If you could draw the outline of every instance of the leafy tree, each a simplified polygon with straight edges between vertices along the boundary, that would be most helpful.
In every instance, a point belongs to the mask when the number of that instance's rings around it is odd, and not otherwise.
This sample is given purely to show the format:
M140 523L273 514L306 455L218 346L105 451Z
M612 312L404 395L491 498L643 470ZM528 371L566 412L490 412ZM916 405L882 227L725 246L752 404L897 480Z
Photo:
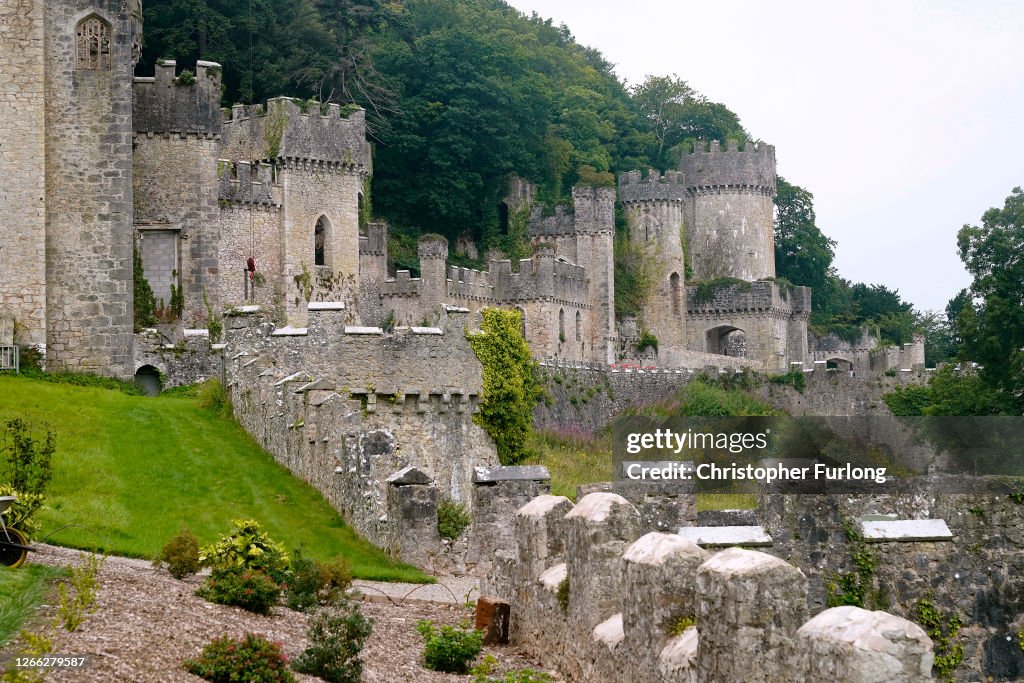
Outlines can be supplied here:
M961 357L980 363L978 377L985 386L1002 395L1015 414L1020 414L1024 401L1024 302L1021 295L1024 290L1024 220L1024 192L1018 187L1013 189L1001 208L991 208L983 214L980 226L965 225L958 234L958 248L960 256L973 279L970 290L973 301L958 301L957 331L961 339Z
M824 235L816 225L812 193L778 176L777 186L774 246L775 250L776 273L780 277L784 277L795 284L813 287L816 295L824 285L834 258L836 242Z

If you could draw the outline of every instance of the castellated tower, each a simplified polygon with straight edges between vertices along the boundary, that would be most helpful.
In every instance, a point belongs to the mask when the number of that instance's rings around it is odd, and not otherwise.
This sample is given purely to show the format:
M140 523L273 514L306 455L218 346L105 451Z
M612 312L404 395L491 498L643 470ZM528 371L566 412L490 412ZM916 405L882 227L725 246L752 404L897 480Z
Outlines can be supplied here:
M420 265L421 283L420 294L421 308L433 324L435 316L439 315L441 305L447 300L447 270L446 263L448 255L448 242L442 235L433 234L420 236L418 243L418 254Z
M221 85L221 66L215 63L200 61L195 67L194 80L176 78L176 63L172 60L162 60L155 66L155 77L134 78L133 148L134 222L144 273L158 301L170 306L172 284L184 291L184 322L187 327L205 326L207 302L215 311L218 306L220 276L218 258L219 220L217 162L222 129L222 115L219 105Z
M619 196L629 218L631 242L645 249L649 262L656 265L656 279L642 314L642 327L658 338L659 361L667 365L679 365L681 352L686 348L685 320L686 306L683 209L687 194L682 172L669 171L662 176L653 168L644 179L638 170L620 175L618 184Z
M43 344L46 340L46 269L45 265L46 209L45 191L46 153L44 128L46 116L44 44L44 10L42 1L0 0L0 54L4 65L4 76L0 80L0 171L3 178L0 187L0 316L12 316L17 324L16 341L22 344Z
M708 152L700 142L693 153L683 155L680 167L683 173L690 198L684 214L692 266L695 280L709 280L718 277L730 277L751 281L775 276L773 236L773 198L776 192L775 151L772 145L748 143L743 151L739 151L735 142L730 142L727 150L721 150L718 141L712 141Z
M226 257L222 246L221 269L241 274L250 250L261 270L266 263L280 263L279 269L265 271L278 282L289 324L304 328L309 300L343 301L350 312L358 311L359 289L359 213L364 181L372 172L371 149L365 138L365 112L360 109L343 113L338 104L300 103L289 98L275 98L263 106L234 106L231 119L224 122L222 156L234 183L222 179L221 199L229 206L265 202L279 207L281 226L280 234L262 241L254 232L252 211L225 212L221 225L223 246L243 245ZM257 198L257 186L265 196L265 200Z
M554 244L556 255L584 268L589 280L587 302L591 312L592 323L589 327L585 354L588 358L602 362L613 363L615 358L614 277L613 249L615 189L602 187L576 186L572 190L573 208L571 213L558 206L554 216L543 218L540 206L535 205L531 211L530 234L533 239Z
M132 176L132 77L141 28L139 4L115 0L64 0L37 4L45 7L45 120L46 302L47 360L49 368L88 371L124 376L133 375ZM34 4L18 1L17 8Z

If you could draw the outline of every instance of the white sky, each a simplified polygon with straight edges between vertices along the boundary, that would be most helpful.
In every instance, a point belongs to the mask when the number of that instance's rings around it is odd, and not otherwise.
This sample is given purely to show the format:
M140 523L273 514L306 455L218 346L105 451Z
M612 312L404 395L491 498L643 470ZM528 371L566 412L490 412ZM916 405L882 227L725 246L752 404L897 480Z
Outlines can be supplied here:
M905 0L842 2L815 0L680 2L644 0L509 0L512 7L566 24L579 42L599 49L628 83L639 83L648 75L676 74L710 99L727 104L753 136L776 146L778 173L814 193L818 227L838 243L836 265L843 278L893 287L921 310L938 309L971 281L956 253L956 233L964 223L978 224L985 209L1001 205L1013 187L1024 185L1024 2L1017 0L960 2Z

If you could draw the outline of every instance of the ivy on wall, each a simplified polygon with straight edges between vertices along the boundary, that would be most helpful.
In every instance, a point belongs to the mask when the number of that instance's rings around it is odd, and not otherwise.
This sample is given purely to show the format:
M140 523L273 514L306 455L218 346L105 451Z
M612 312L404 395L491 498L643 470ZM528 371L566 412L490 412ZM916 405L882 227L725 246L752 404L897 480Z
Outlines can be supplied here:
M483 396L479 413L473 417L495 441L500 462L504 465L514 465L524 459L526 441L531 432L533 410L543 393L536 376L536 365L531 357L530 350L521 332L521 315L518 311L489 308L482 310L482 333L466 333L471 347L483 366Z

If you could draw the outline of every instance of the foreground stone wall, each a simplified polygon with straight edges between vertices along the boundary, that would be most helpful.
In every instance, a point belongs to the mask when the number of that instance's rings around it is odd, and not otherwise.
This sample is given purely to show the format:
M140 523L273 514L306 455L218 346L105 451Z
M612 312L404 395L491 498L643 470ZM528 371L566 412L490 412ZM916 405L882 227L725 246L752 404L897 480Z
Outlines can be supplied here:
M436 504L440 498L451 498L473 508L473 468L498 464L493 442L472 419L482 387L482 369L464 336L465 315L445 319L445 328L405 328L386 335L379 329L346 326L346 311L341 303L310 304L308 328L276 328L253 306L226 317L227 380L237 418L250 434L282 464L317 488L366 539L428 569L439 565L441 549L435 536L412 533L436 528ZM411 466L423 475L391 477Z
M641 514L623 498L612 493L591 493L574 505L567 499L544 494L520 508L516 516L517 548L499 559L481 590L511 602L510 636L514 644L527 650L545 665L557 668L569 681L797 682L824 680L851 682L906 682L931 680L932 642L919 626L894 615L851 607L833 608L806 621L807 578L800 569L768 554L734 547L712 555L681 536L654 532L641 536Z

